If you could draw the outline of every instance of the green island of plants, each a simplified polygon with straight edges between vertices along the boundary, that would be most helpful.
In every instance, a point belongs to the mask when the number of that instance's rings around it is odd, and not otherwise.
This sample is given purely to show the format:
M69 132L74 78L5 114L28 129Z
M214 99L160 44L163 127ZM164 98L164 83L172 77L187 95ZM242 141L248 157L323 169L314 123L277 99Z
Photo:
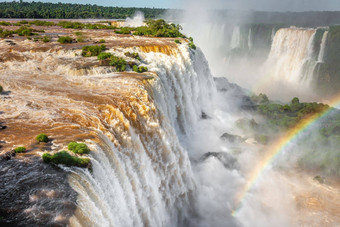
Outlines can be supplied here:
M141 61L141 59L138 53L134 52L130 53L132 52L125 52L124 55L128 57L136 59L140 61Z
M141 66L133 65L132 69L134 69L132 70L138 73L141 73L149 71L147 70L149 69L145 66Z
M257 111L260 115L265 116L268 120L268 126L274 128L283 128L283 129L292 127L296 125L300 121L309 115L321 113L326 110L330 108L328 105L320 103L300 103L298 98L294 97L290 103L285 105L270 103L269 102L265 103L267 99L263 99L260 101L264 104L260 104L257 108Z
M0 84L0 93L4 92L3 91L3 88Z
M86 46L85 45L82 49L82 51L81 55L84 57L98 56L101 53L106 49L106 47L103 43L102 45Z
M64 44L67 43L72 43L72 38L68 36L60 36L57 41L60 43Z
M184 35L180 32L182 29L181 25L171 23L171 24L167 23L166 21L162 19L157 19L159 20L150 20L146 21L146 26L142 26L135 28L134 29L133 35L143 36L160 37L171 37L175 38L178 37L185 38L185 35Z
M22 153L26 152L26 148L21 146L19 147L17 147L14 149L15 153Z
M68 149L73 152L79 154L89 154L90 152L90 150L86 144L84 143L70 142L68 145Z
M42 156L43 161L47 163L50 163L58 165L58 164L62 164L68 166L74 166L84 168L91 168L91 163L89 158L81 158L74 156L70 155L67 151L61 151L52 155L47 152L45 152Z
M110 58L109 66L110 64L110 66L114 66L115 67L117 72L122 72L126 70L126 64L127 64L124 58L119 57L112 55Z
M49 140L48 136L46 134L42 133L36 136L36 140L39 142L43 142L47 143Z

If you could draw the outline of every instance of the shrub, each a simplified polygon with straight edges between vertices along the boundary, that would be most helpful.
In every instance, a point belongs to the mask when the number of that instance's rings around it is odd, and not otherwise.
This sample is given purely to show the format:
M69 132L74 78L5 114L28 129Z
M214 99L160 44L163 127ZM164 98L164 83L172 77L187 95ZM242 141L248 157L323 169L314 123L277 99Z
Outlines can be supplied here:
M177 39L173 41L176 42L174 43L181 44L180 40Z
M12 37L14 33L14 31L6 30L2 30L4 29L0 28L0 38Z
M191 37L190 37L187 39L191 42L193 42L193 38Z
M18 29L13 32L17 34L20 36L28 36L35 35L35 33L33 33L33 29L23 26Z
M0 21L0 26L11 26L12 24L10 22Z
M133 35L145 36L162 37L171 37L175 38L176 37L180 37L185 38L185 36L179 31L183 29L180 25L172 24L174 23L168 24L165 20L161 19L157 19L159 20L149 20L146 22L147 26L143 26L135 28L135 33L134 31Z
M87 154L91 151L90 150L87 146L87 145L83 143L71 142L68 145L68 149L73 152L79 154Z
M104 60L109 58L113 55L111 53L103 52L99 54L98 57L99 60Z
M100 43L104 43L107 42L103 39L100 39L99 42Z
M132 52L125 52L125 54L124 52L125 56L136 59L140 61L141 61L141 59L138 53L134 52L130 53Z
M115 33L118 34L130 34L133 29L133 28L126 27L122 27L118 30L115 30Z
M75 35L78 36L82 36L84 34L81 32L75 32Z
M26 148L24 147L18 147L13 150L17 153L21 153L26 152Z
M36 137L36 140L39 142L45 142L45 143L49 141L49 139L47 135L43 133L42 133L40 134Z
M126 70L126 63L125 59L124 59L120 57L115 56L111 56L110 59L109 65L114 66L118 72L122 72Z
M136 65L133 66L133 71L137 72L138 73L142 73L148 71L148 68L144 66L139 66L139 67Z
M106 49L106 46L102 44L102 45L98 46L100 45L90 46L84 46L82 49L82 56L85 57L97 56L103 51Z
M72 43L72 38L68 36L61 36L58 38L58 42L63 44L66 43Z
M32 21L31 21L27 23L31 25L33 24L37 26L53 26L56 24L53 22L47 21L36 20Z
M50 42L51 38L47 36L44 36L42 40L44 43Z
M3 91L3 88L0 84L0 93L4 92Z
M42 156L43 161L47 163L59 164L63 164L67 166L75 166L85 168L89 168L90 166L90 159L88 158L79 158L75 156L70 155L67 151L61 151L52 155L46 152Z
M79 42L84 42L84 38L80 37L82 38L77 38L76 41Z
M196 45L192 42L190 42L189 45L190 48L196 50Z

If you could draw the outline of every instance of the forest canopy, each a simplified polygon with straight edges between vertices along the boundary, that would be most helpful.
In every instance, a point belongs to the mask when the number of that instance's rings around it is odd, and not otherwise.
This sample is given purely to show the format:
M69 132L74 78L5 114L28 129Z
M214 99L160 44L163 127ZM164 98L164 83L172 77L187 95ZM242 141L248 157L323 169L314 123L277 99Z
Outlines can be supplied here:
M166 9L150 8L138 8L108 7L86 4L77 4L55 3L29 2L25 2L21 1L19 2L14 1L10 2L0 2L0 18L43 18L48 19L52 18L65 19L92 18L105 18L124 19L133 16L136 11L143 12L146 19L161 17L160 16L164 13Z

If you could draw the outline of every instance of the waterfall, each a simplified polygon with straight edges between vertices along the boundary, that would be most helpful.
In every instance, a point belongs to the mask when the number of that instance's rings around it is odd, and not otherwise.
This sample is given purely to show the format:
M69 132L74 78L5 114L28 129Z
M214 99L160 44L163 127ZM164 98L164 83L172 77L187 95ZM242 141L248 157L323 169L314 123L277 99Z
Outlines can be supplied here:
M252 37L252 30L250 27L248 37L248 46L249 50L251 50L253 46Z
M206 60L199 48L191 50L186 43L176 46L172 41L170 46L163 45L136 47L117 47L106 50L124 58L125 51L138 52L143 64L147 66L149 71L140 75L134 72L112 73L111 67L98 67L98 58L85 58L80 56L80 50L52 48L48 51L12 51L0 64L0 72L2 76L2 85L11 92L11 99L3 99L4 112L2 116L7 119L16 119L12 125L20 124L25 130L25 136L20 130L7 132L13 135L14 140L31 141L33 136L45 131L53 140L52 151L67 150L67 142L81 140L86 142L91 150L89 157L92 163L92 171L61 166L69 175L63 179L72 187L72 195L63 197L76 202L68 216L62 216L66 211L56 208L47 210L56 210L49 217L53 223L67 222L71 214L70 226L182 226L195 215L193 204L197 190L188 154L186 142L190 140L193 128L204 112L208 116L212 110L211 103L216 89ZM49 182L56 192L64 191L53 184ZM7 122L10 131L18 129ZM39 159L39 165L49 167Z
M281 80L292 83L296 85L301 84L310 85L313 79L312 73L316 65L316 52L314 49L314 40L316 32L316 29L304 29L291 27L293 28L284 28L280 29L276 32L268 59L266 64L270 69L270 74L274 79Z
M324 62L324 58L326 46L326 43L328 35L328 31L325 31L323 34L323 35L321 43L320 50L318 58L318 62Z
M241 33L240 28L239 26L235 26L233 30L230 46L230 50L231 49L239 48L241 45Z
M149 91L142 91L149 97L144 100L138 100L138 105L129 110L130 115L137 116L138 120L130 119L124 110L109 106L104 109L110 117L105 123L112 131L116 131L117 120L124 122L131 127L117 133L124 133L125 137L118 147L109 139L112 135L99 131L99 142L93 143L92 152L93 173L91 174L87 171L74 171L70 181L71 186L79 194L78 203L78 212L73 220L74 225L80 224L84 226L173 226L184 225L185 219L190 217L192 197L195 193L195 185L187 152L185 150L184 138L189 137L193 126L198 120L202 112L209 113L210 101L215 90L206 60L200 50L192 51L185 45L181 45L174 56L152 52L140 54L150 70L155 72L153 81ZM122 112L121 119L114 119L117 111ZM139 109L147 109L147 113L141 114ZM132 93L133 99L140 99L137 95ZM143 90L147 88L138 88Z

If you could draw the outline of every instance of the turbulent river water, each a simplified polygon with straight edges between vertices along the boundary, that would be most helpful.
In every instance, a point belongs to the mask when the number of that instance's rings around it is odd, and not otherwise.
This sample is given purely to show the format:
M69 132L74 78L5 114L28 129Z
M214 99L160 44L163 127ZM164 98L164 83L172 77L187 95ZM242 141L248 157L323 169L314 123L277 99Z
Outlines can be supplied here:
M4 225L35 226L47 225L58 226L273 226L297 225L309 222L301 217L297 218L293 193L305 190L292 190L291 180L277 172L268 173L266 182L250 194L250 199L242 205L236 215L231 215L235 208L235 197L238 191L247 182L247 176L265 148L248 137L245 143L234 143L220 137L226 132L243 136L235 126L235 120L248 115L241 107L246 95L242 89L224 79L214 79L210 72L208 63L200 49L192 50L185 41L178 45L170 39L139 38L113 35L106 31L87 33L95 41L105 37L108 52L135 62L123 54L128 51L139 53L142 65L148 66L149 72L138 74L131 71L120 73L113 72L112 67L100 66L95 58L85 58L81 56L81 46L76 44L60 45L55 42L42 44L20 38L13 41L1 40L0 65L1 83L5 90L1 95L0 123L8 127L0 130L1 154L19 145L25 145L29 151L24 154L18 154L10 160L0 159L1 178L0 187L0 223ZM53 152L65 149L69 141L84 141L91 149L89 156L92 163L92 170L62 166L51 166L42 162L40 156L44 151ZM48 134L52 141L44 145L35 143L34 137L42 132ZM308 212L309 206L303 202L316 196L312 195L301 198L300 210ZM274 187L280 187L277 191L268 191ZM232 42L237 43L236 34ZM51 28L50 34L57 32ZM16 41L16 45L8 44Z

